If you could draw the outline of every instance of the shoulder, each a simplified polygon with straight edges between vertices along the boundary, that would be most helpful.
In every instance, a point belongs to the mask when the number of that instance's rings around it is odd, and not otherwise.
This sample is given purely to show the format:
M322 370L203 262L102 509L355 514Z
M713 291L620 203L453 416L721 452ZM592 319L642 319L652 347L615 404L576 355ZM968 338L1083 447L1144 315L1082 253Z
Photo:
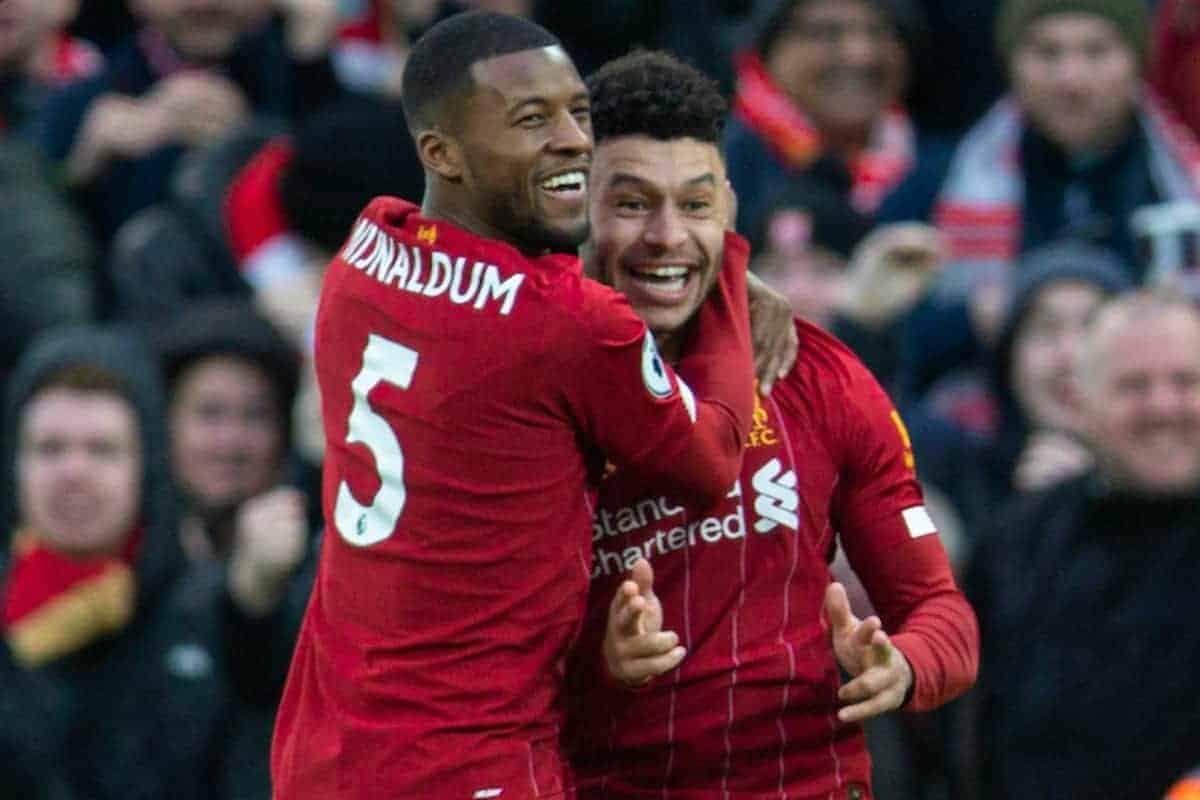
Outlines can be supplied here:
M854 395L859 391L879 389L879 385L865 365L841 340L818 326L797 317L795 324L798 340L798 350L796 362L792 370L780 385L785 385L810 396L821 396L838 401Z

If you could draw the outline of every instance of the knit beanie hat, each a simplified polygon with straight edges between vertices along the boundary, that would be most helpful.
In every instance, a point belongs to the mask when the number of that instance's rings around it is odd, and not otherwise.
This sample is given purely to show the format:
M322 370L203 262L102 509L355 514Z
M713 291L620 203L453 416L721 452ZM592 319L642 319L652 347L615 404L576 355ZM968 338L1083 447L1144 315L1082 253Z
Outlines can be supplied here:
M1005 58L1009 57L1028 27L1039 18L1052 14L1065 13L1091 14L1104 18L1114 25L1140 59L1144 61L1148 46L1148 14L1145 0L1006 0L996 21L996 38L999 51Z

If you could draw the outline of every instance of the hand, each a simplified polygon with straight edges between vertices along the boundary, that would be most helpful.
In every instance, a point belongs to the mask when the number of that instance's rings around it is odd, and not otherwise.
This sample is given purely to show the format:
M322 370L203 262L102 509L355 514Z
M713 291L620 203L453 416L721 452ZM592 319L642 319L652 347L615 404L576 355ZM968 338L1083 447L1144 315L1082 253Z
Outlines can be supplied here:
M877 228L856 249L847 268L847 289L843 302L842 313L861 324L878 330L885 327L915 306L944 266L949 251L942 234L931 226L920 223L900 223Z
M279 487L243 502L236 515L233 548L230 559L230 592L242 611L255 616L265 616L275 608L291 575L304 557L308 534L304 494L292 487Z
M674 669L682 660L686 653L676 633L662 630L662 607L652 589L653 572L648 560L638 559L633 566L629 577L618 589L610 606L603 651L609 673L616 681L630 687L643 686L655 677Z
M1069 434L1058 431L1042 430L1031 434L1018 460L1013 477L1013 486L1020 491L1034 491L1047 487L1084 472L1092 465L1093 458L1089 449L1077 439Z
M67 175L70 182L77 185L86 183L104 170L112 160L138 158L162 146L170 139L171 127L167 116L162 109L135 98L113 93L99 97L89 107L67 162Z
M756 371L762 395L769 394L774 382L785 377L794 365L798 352L798 339L793 318L793 311L787 299L752 273L747 274L747 286Z
M197 70L190 70L175 74L159 82L145 100L163 114L169 123L173 139L187 146L203 145L216 140L240 123L249 115L249 105L240 88L226 77Z
M901 652L892 645L878 617L872 616L860 621L851 611L845 589L840 583L834 582L826 590L824 612L830 623L835 654L841 667L854 678L839 689L838 699L849 704L837 711L841 722L859 722L897 708L901 706L913 681L911 668Z

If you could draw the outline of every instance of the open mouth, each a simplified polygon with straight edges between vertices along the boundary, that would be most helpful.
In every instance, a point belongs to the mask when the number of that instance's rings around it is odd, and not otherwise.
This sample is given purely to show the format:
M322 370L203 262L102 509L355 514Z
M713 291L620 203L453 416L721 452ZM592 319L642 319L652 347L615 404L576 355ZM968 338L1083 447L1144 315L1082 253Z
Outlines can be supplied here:
M587 173L582 170L573 170L556 174L541 181L539 185L542 190L555 195L562 196L581 194L586 190L587 182Z
M671 305L687 299L695 270L687 265L668 264L664 265L649 265L627 266L626 271L632 285L626 287L626 293L639 295L644 299L657 304Z

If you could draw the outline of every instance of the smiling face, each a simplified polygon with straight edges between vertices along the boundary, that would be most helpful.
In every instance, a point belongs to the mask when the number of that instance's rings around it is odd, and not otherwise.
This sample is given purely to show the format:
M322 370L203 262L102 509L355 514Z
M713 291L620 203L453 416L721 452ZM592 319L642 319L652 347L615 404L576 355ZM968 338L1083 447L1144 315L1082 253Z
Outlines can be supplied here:
M469 224L478 233L509 242L526 252L574 251L587 236L587 184L592 151L589 95L574 66L561 47L551 47L522 51L477 62L471 67L474 88L455 116L453 137L461 153L461 170L458 176L471 219Z
M583 252L591 273L623 293L656 336L668 359L674 355L672 335L680 331L699 307L715 281L720 266L727 219L731 211L723 161L716 146L693 138L658 140L643 136L624 136L607 140L598 146L593 171L593 192L591 203L592 234Z
M887 107L898 100L907 82L909 67L907 54L895 27L874 4L865 0L808 0L795 3L792 15L771 47L766 60L771 75L822 130L828 133L857 134L870 127Z
M1033 427L1067 431L1076 430L1077 410L1075 368L1078 350L1091 315L1104 299L1104 292L1093 283L1070 279L1055 281L1041 289L1031 303L1014 338L1012 348L1011 379L1014 393Z
M173 470L181 487L200 508L207 511L217 511L231 507L249 497L271 488L279 478L285 453L284 422L280 417L274 389L266 374L252 362L235 356L217 355L199 359L183 371L177 379L169 412Z
M129 534L136 519L141 500L140 485L142 463L136 416L128 403L116 394L49 388L34 396L25 408L20 433L17 465L20 505L24 523L30 526L48 545L64 553L83 556L114 552Z
M1094 15L1074 13L1056 13L1034 21L1015 49L1010 61L1013 90L1018 104L1038 131L1067 151L1073 153L1107 149L1118 140L1132 122L1140 85L1137 56L1112 22Z
M1175 307L1130 319L1103 318L1083 367L1083 385L1088 437L1098 452L1098 459L1114 486L1152 495L1177 495L1200 490L1200 319L1193 310Z

